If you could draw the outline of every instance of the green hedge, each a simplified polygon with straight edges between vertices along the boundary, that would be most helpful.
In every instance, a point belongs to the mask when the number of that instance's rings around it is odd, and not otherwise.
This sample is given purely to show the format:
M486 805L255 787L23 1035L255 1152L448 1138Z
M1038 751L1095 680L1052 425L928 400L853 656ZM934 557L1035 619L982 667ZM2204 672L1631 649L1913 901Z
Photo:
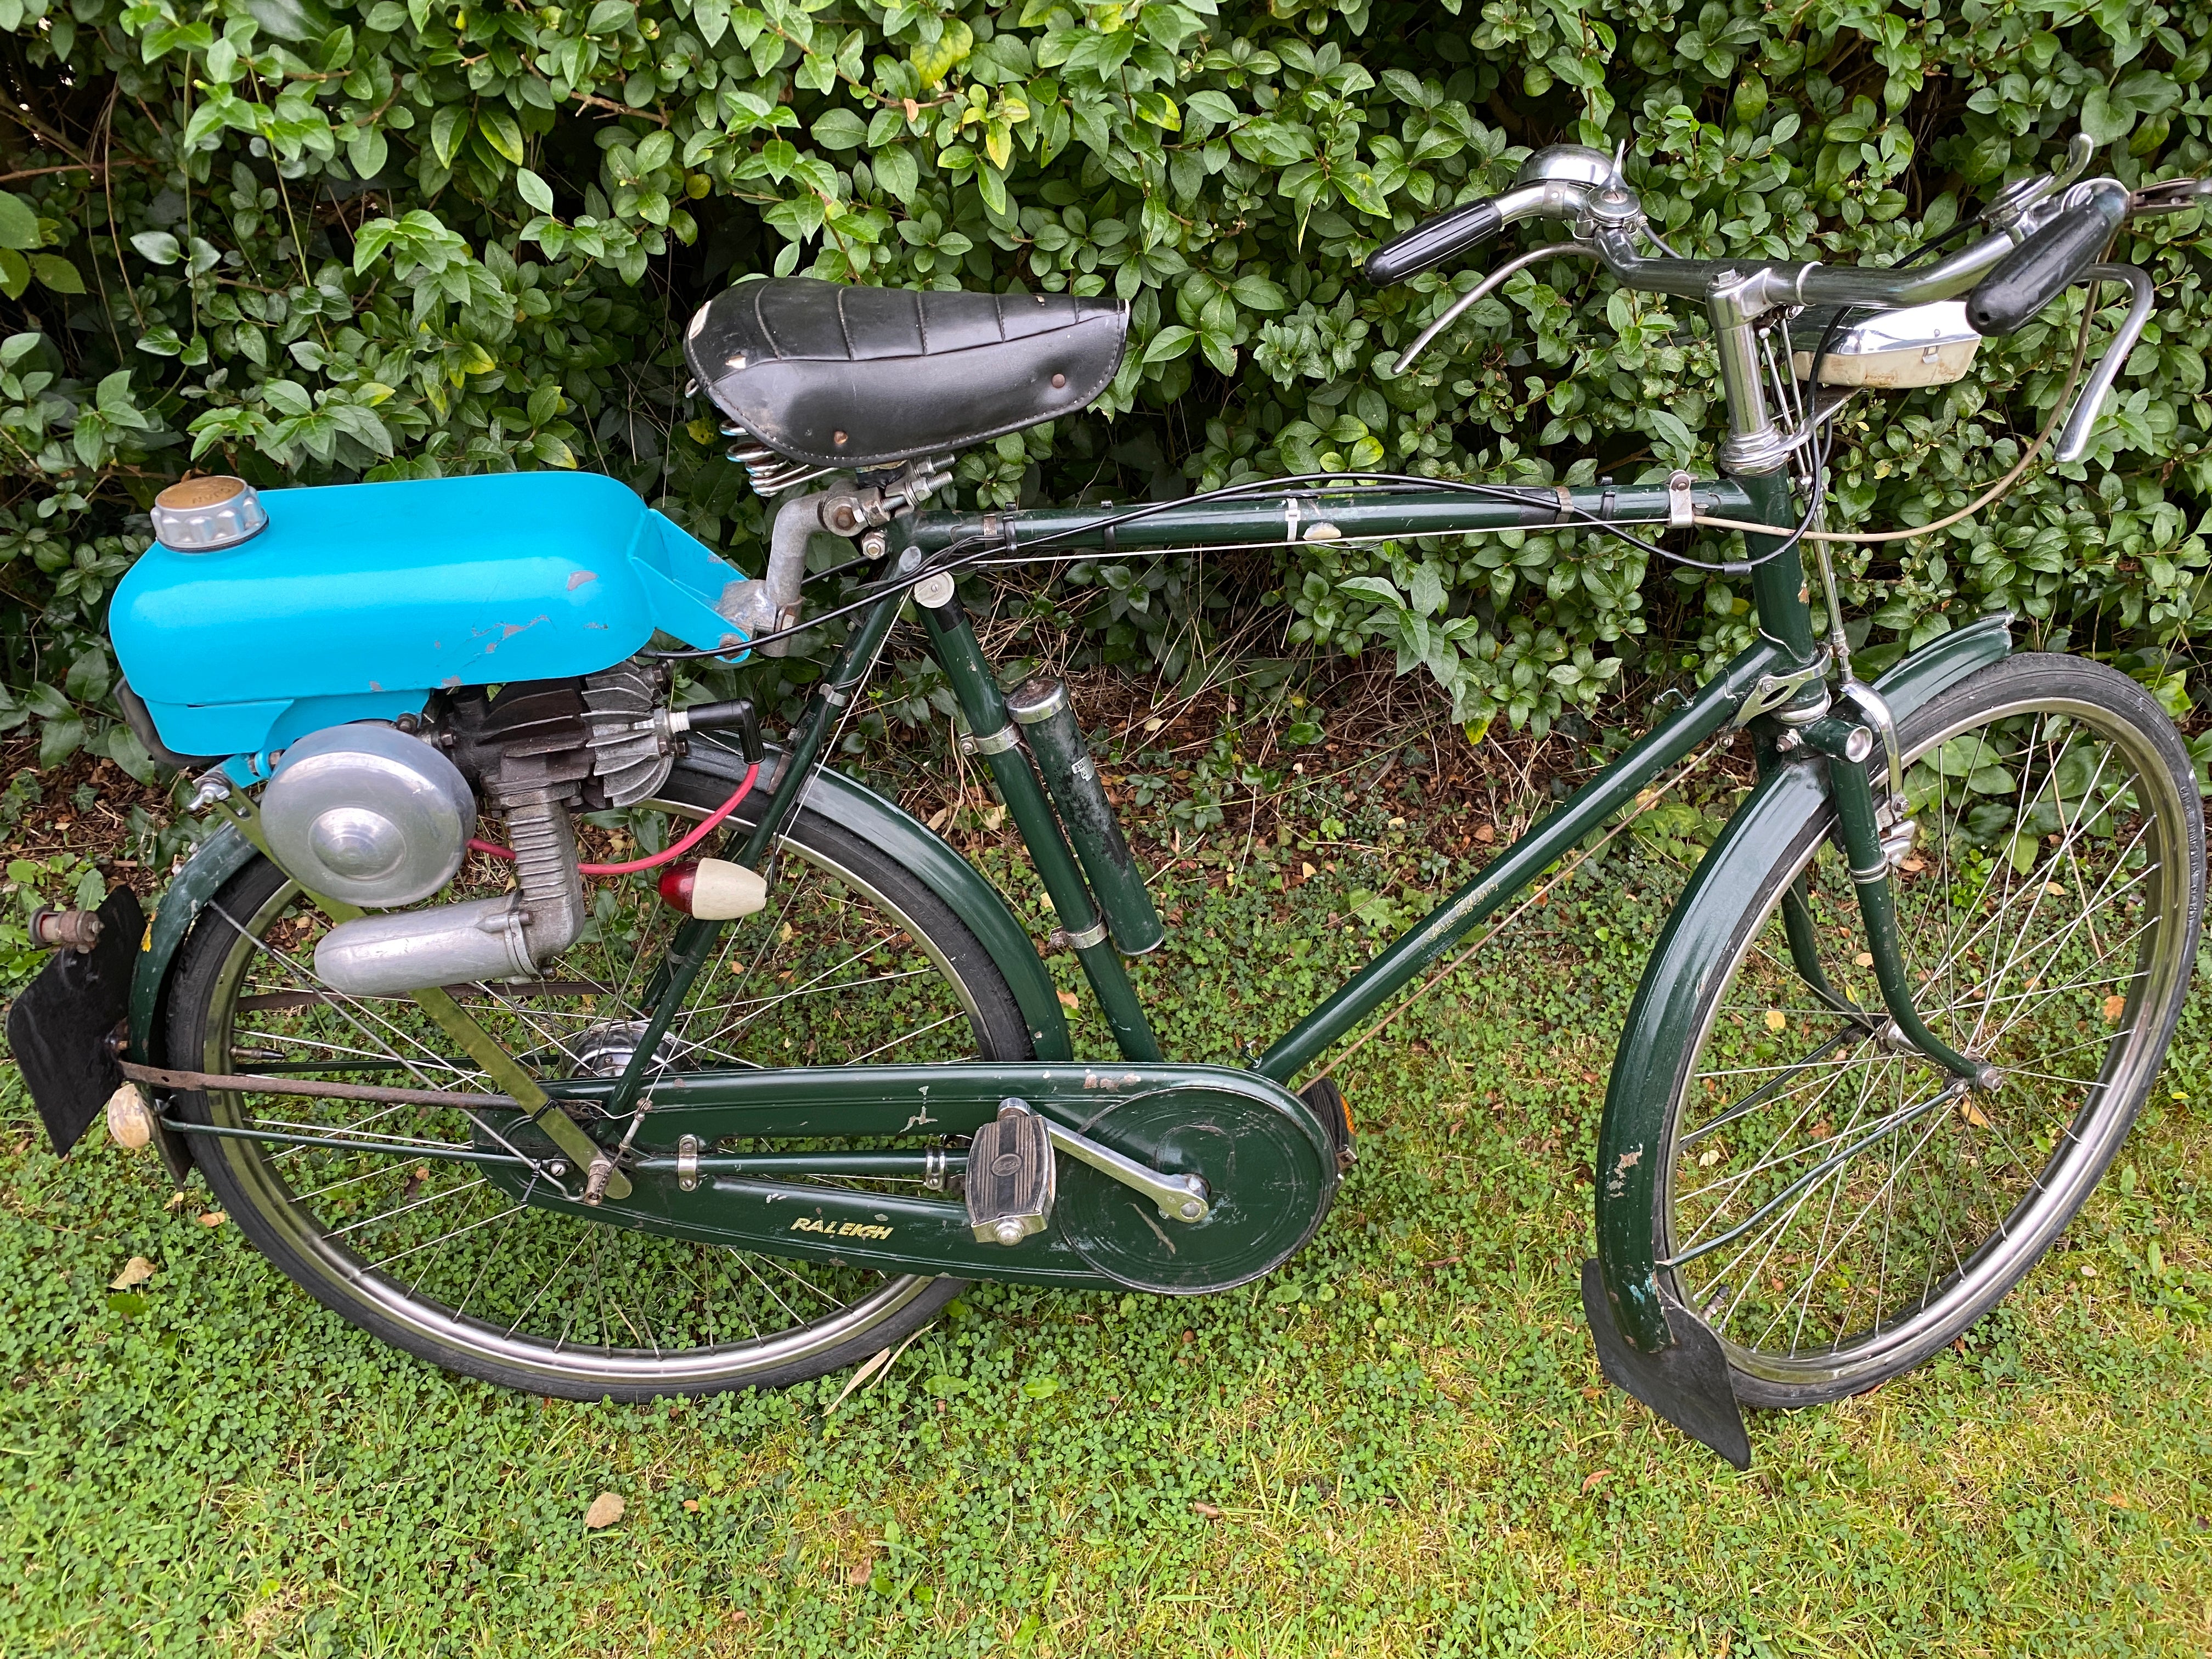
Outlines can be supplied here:
M1383 234L1508 179L1528 146L1561 140L1626 146L1650 212L1684 251L1744 258L1890 259L2087 131L2126 181L2206 167L2209 4L1685 0L645 0L531 8L392 0L0 0L9 88L0 119L0 422L10 487L0 530L9 723L41 720L49 761L88 741L142 770L136 747L99 714L112 671L97 634L102 602L143 538L151 494L191 465L291 483L574 465L620 475L743 562L760 544L763 521L702 407L684 398L678 331L695 305L738 276L798 271L873 283L1070 289L1133 301L1133 349L1097 412L992 444L962 463L963 498L981 503L1177 491L1257 471L1376 466L1490 478L1634 477L1710 457L1717 428L1716 369L1699 317L1566 262L1518 276L1405 380L1382 366L1473 272L1370 291L1355 265ZM2012 605L2052 638L2116 656L2181 706L2187 636L2207 607L2205 356L2212 337L2198 212L2124 235L2119 254L2154 271L2163 302L2087 463L2032 480L2002 514L1850 562L1876 660L1990 605ZM1378 641L1448 686L1458 719L1543 722L1595 700L1625 664L1671 674L1705 666L1749 637L1741 584L1654 571L1606 543L1534 535L1377 550L1299 550L1248 584L1249 601L1285 605L1287 639L1349 650ZM1987 346L1968 381L1863 407L1838 477L1843 521L1875 527L1932 520L2008 464L2056 398L2066 317ZM1175 657L1196 591L1172 565L1071 574L1062 592L1111 657Z

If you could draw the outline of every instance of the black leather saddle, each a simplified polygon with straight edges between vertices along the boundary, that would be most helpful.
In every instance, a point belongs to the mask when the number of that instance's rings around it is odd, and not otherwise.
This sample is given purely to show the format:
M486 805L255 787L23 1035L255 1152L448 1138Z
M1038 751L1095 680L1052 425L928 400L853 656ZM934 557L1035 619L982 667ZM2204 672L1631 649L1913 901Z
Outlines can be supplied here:
M1109 386L1121 358L1129 314L1125 302L1069 295L927 291L865 288L804 277L744 282L714 298L691 319L684 346L690 368L719 408L749 434L780 453L817 466L865 469L948 452L1082 409Z

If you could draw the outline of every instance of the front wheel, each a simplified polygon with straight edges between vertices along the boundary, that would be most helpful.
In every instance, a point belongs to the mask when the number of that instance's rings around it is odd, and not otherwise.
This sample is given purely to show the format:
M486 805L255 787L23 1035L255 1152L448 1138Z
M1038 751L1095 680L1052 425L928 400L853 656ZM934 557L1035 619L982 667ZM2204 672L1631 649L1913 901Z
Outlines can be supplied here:
M185 1115L218 1129L306 1133L389 1147L374 1153L197 1136L197 1157L220 1201L261 1251L317 1299L377 1337L450 1370L546 1395L630 1400L793 1382L845 1366L896 1343L934 1316L961 1282L803 1261L617 1228L514 1200L471 1164L436 1155L476 1144L464 1113L239 1091L185 1095ZM1029 1058L1028 1030L1009 987L970 930L919 878L828 817L802 810L781 843L769 908L732 927L655 1055L655 1069ZM167 1054L190 1069L483 1092L497 1087L405 996L357 997L330 990L312 972L314 945L330 923L272 864L257 857L218 892L188 939L169 997ZM598 884L588 926L574 947L537 977L448 988L492 1036L542 1076L609 1075L630 1058L674 922L648 874ZM660 804L677 817L696 817L729 793L731 769L702 769L697 755L671 775ZM508 875L477 859L444 901L501 890Z
M1941 1040L2002 1073L1995 1090L1954 1091L1949 1074L1904 1044L1882 1011L1832 807L1812 813L1763 875L1736 888L1741 908L1686 1022L1660 1149L1651 1242L1662 1285L1718 1334L1746 1404L1797 1407L1858 1393L1909 1369L1970 1327L2011 1289L2069 1223L2114 1157L2160 1066L2188 989L2204 896L2205 829L2191 762L2173 725L2140 686L2111 668L2064 656L2023 653L1991 666L1906 717L1899 730L1917 842L1892 877L1916 1008ZM1793 919L1824 980L1802 971L1787 936Z

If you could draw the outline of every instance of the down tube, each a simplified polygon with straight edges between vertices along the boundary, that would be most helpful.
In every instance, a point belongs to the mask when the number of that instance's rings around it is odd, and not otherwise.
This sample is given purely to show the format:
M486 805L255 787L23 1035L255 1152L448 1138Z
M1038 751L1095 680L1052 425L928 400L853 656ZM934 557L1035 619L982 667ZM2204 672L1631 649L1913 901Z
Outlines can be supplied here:
M1255 1069L1262 1075L1285 1085L1411 981L1432 962L1622 807L1650 781L1726 724L1759 679L1788 665L1784 652L1764 640L1733 660L1682 710L1650 732L1529 833L1513 844L1267 1050Z

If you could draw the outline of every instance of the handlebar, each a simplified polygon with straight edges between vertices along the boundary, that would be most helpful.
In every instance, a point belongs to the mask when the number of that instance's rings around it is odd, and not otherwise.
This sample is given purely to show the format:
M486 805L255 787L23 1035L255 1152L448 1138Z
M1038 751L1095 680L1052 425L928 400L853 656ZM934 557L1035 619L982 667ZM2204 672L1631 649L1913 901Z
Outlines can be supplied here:
M1540 216L1574 225L1573 249L1598 258L1629 289L1704 301L1720 285L1747 284L1740 297L1749 309L1831 304L1885 311L1957 298L2003 276L1987 295L1988 332L2010 332L2081 276L2113 231L2133 213L2172 212L2207 200L2206 187L2193 181L2169 181L2134 197L2114 179L2094 179L2063 188L2070 171L2008 191L1996 217L2002 234L1989 235L1937 264L1902 270L1807 263L1793 267L1688 258L1639 251L1638 237L1652 237L1636 195L1602 152L1559 145L1530 156L1513 189L1494 198L1479 198L1416 226L1380 247L1366 264L1366 275L1379 285L1401 281L1483 241L1516 220Z
M1567 144L1533 152L1507 193L1465 203L1390 240L1369 258L1364 272L1378 285L1401 281L1486 240L1516 220L1541 216L1570 222L1572 240L1522 254L1503 264L1435 318L1399 358L1392 373L1404 374L1425 349L1473 305L1526 266L1565 254L1598 259L1628 289L1702 301L1723 336L1723 376L1732 408L1758 410L1761 395L1751 325L1818 305L1884 312L1969 296L1966 319L1984 337L2011 334L2076 283L2119 283L2130 289L2130 308L2073 408L2056 454L2062 464L2081 458L2110 388L2150 316L2154 290L2142 271L2098 263L2103 248L2128 219L2212 205L2212 179L2166 179L2134 192L2112 177L2077 180L2094 148L2078 134L2056 172L2014 182L1980 215L1990 234L1937 264L1901 270L1826 266L1816 261L1790 267L1677 258L1651 228L1620 171L1620 155ZM1778 435L1761 414L1730 439L1760 460L1771 460ZM1660 251L1640 252L1639 237Z

